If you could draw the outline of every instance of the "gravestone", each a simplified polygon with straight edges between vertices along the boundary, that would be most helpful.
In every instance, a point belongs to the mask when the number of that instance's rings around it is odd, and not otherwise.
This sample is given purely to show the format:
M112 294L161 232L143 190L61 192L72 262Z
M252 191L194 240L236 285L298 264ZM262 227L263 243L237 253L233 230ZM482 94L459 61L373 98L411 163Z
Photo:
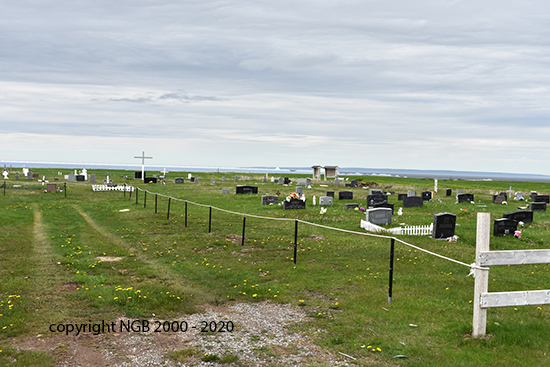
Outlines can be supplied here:
M504 218L506 218L514 220L520 222L520 221L526 223L532 223L533 221L533 216L534 212L530 210L526 211L520 210L522 211L516 211L502 214Z
M392 210L388 208L376 208L372 209L366 209L366 221L374 224L381 225L388 225L392 223Z
M261 197L261 205L271 205L278 204L278 199L280 198L276 195L265 195Z
M189 178L192 183L193 181L193 184L195 180L195 176L194 178L193 176Z
M371 207L378 203L388 202L388 196L383 194L370 194L372 195L367 195L367 206Z
M514 235L514 233L517 229L517 221L507 218L502 218L500 219L495 219L494 222L494 228L493 235L496 236Z
M381 189L369 189L369 195L382 194L383 194L383 190Z
M524 200L523 195L523 193L521 192L515 192L514 196L514 200Z
M321 196L320 199L320 203L319 201L320 206L332 206L333 201L333 197L329 196Z
M199 184L199 177L195 177L193 181L195 184Z
M299 186L296 186L296 188L295 192L299 194L301 197L303 193L303 187Z
M174 183L177 184L183 184L184 182L184 178L182 177L178 177L174 179Z
M32 174L32 177L35 178L39 178L39 174Z
M221 192L223 194L230 194L230 189L222 189Z
M340 191L339 194L339 200L352 200L353 198L353 192L349 191Z
M19 173L16 173L15 176L15 180L19 180L20 178Z
M433 227L432 238L438 239L451 237L455 235L456 219L456 215L451 213L443 212L445 213L440 213L434 214Z
M157 182L157 178L155 177L145 177L144 182L145 183L147 184L154 183L156 184Z
M333 186L339 186L340 182L340 181L337 176L334 180L333 184L335 185Z
M359 204L352 203L354 204L344 204L344 209L350 210L354 210L355 208L359 208Z
M257 194L258 192L258 187L254 186L244 185L237 185L236 188L236 194Z
M268 178L265 176L264 176L262 181L265 183L269 182L268 181Z
M27 173L26 178L27 180L31 180L33 179L33 175L32 170L29 169Z
M533 199L534 202L541 202L550 203L550 196L548 195L535 195Z
M407 195L409 197L415 197L416 195L416 191L414 190L408 190Z
M283 185L283 182L282 173L279 178L277 183L279 184L277 185Z
M357 182L356 180L352 180L350 183L350 187L353 188L357 188L358 186Z
M244 178L244 182L248 182L248 178Z
M534 211L546 211L547 203L545 202L531 202L533 203L529 203L529 210Z
M226 179L225 176L222 176L222 182L225 182Z
M446 196L452 196L452 189L446 189Z
M421 193L421 196L424 201L428 201L432 199L432 192L426 191L425 191Z
M534 201L534 199L538 194L537 192L533 191L531 191L530 194L530 200Z
M190 181L192 177L192 173L188 173L188 178Z
M457 199L458 203L469 202L475 201L474 200L474 196L473 194L463 193L459 193L461 194L457 194Z
M142 172L140 171L135 171L135 177L133 178L138 179L142 179Z
M215 184L216 182L216 180L213 175L211 179L211 184Z
M463 192L463 190L461 189L457 189L456 191L457 195L460 194L464 193Z
M289 185L291 182L290 178L286 177L285 177L283 182L285 185Z
M300 199L290 199L290 201L284 200L283 203L283 208L284 210L293 209L305 209L306 207L306 202Z
M92 183L96 183L96 174L89 174L89 182Z
M74 182L76 181L75 174L71 172L68 176L67 180L70 182Z
M404 193L398 193L398 198L397 196L398 201L403 201L408 195Z
M237 176L235 176L234 182L238 182L239 181L239 177Z
M403 199L403 206L404 208L413 207L418 207L423 206L423 202L422 197L412 196L407 196L407 197Z
M327 196L334 198L335 196L335 192L333 191L327 191L326 193L326 197Z
M372 208L387 208L391 209L393 216L394 210L394 204L392 204L387 202L384 202L380 203L374 203L376 204L372 205Z
M85 176L83 175L76 175L75 177L77 182L84 182L85 180Z
M499 192L501 193L492 196L492 203L495 204L501 204L506 201L507 201L507 196L506 192Z
M47 183L47 192L50 193L55 193L57 190L57 185L54 183Z

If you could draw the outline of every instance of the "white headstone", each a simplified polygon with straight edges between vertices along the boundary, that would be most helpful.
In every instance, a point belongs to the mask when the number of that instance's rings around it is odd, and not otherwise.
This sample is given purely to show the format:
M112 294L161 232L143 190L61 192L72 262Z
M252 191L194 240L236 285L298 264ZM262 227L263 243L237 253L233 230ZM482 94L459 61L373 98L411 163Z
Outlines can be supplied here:
M434 179L434 192L437 193L438 191L438 179L436 179L438 178Z
M22 171L25 177L26 175L27 177L29 170L29 169L24 167L23 166Z
M314 207L316 204L316 196L314 195L312 201Z
M87 170L85 167L83 170L82 168L81 175L84 175L85 179L86 182L88 179Z
M4 179L8 179L9 173L8 171L3 171L2 175L4 176Z
M188 179L190 180L192 176L192 175L190 172L188 175Z

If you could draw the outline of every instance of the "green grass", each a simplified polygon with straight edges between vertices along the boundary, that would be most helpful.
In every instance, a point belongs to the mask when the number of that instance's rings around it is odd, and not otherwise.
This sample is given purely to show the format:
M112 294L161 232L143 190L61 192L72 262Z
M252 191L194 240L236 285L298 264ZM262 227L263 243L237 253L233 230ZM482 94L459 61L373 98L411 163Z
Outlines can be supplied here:
M472 321L473 278L467 276L469 269L396 243L392 304L388 302L389 240L340 232L299 223L297 266L293 261L295 221L266 220L247 216L245 242L241 247L243 216L214 210L209 234L209 208L189 204L186 228L183 202L172 200L167 220L168 199L157 196L157 214L154 213L155 196L149 193L145 209L143 191L137 197L119 192L92 192L89 184L69 183L67 193L44 194L36 190L11 189L1 198L3 231L0 235L0 364L6 364L15 355L12 339L41 333L47 335L49 324L63 322L113 320L120 316L167 318L196 311L205 303L219 305L231 302L255 302L267 300L300 306L309 316L308 321L295 327L324 347L356 357L359 365L373 360L381 365L422 366L521 366L544 365L550 350L549 305L488 309L487 339L471 339ZM491 193L513 188L526 194L530 191L550 192L550 183L448 181L439 180L440 192L422 207L404 209L404 216L394 216L395 222L410 225L431 224L434 213L449 212L457 214L459 242L450 243L425 237L399 236L407 242L469 264L475 260L476 211L489 211L493 220L516 208L518 203L510 200L508 206L491 204ZM284 211L278 206L260 206L260 195L280 191L285 197L293 188L262 182L259 176L248 183L259 186L259 195L234 195L234 174L227 174L225 183L217 173L216 184L210 184L210 174L198 174L201 184L173 185L173 178L186 175L170 172L167 185L139 185L154 192L232 211L253 215L300 220L360 232L359 223L365 214L344 209L339 200L323 215L310 203L313 195L319 197L332 188L315 186L307 191L307 210ZM548 265L491 267L489 291L548 289L550 270ZM526 225L520 240L509 237L491 238L491 250L548 248L550 240L550 216L545 212L536 212L534 223ZM364 177L363 181L373 181L396 192L432 190L434 180ZM445 197L443 188L475 193L476 204L454 204L454 197ZM181 361L204 356L204 352L183 350L169 356ZM55 357L45 358L33 352L18 352L18 358L37 358L45 365L52 365ZM355 203L365 204L367 190L354 189ZM52 181L57 170L37 169L37 173ZM218 362L238 363L229 356L220 354ZM122 258L117 262L100 261L98 257ZM221 188L231 188L232 195L221 195ZM128 172L109 172L115 179ZM36 230L43 234L43 242L37 241ZM38 211L42 226L35 227ZM101 178L105 172L90 170ZM399 206L396 195L389 201ZM392 358L404 354L408 358Z

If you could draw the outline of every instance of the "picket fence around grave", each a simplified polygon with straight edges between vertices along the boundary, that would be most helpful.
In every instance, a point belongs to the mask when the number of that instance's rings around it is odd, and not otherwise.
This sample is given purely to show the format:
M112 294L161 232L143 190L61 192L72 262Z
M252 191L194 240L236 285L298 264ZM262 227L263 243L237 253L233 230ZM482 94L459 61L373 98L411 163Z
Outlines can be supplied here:
M95 191L134 191L134 187L129 185L119 185L115 186L103 185L92 185L92 190Z
M365 220L361 220L360 226L366 230L370 232L379 233L388 233L396 235L408 235L427 236L431 236L433 232L433 223L429 225L419 226L411 226L399 227L391 228L387 229L369 222Z

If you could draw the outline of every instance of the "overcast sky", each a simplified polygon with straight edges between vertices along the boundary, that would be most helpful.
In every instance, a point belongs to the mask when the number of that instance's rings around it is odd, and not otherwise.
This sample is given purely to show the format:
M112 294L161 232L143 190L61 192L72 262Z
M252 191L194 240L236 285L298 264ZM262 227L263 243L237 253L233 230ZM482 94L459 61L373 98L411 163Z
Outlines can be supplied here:
M39 1L0 1L0 160L141 164L135 157L145 151L154 165L209 166L215 167L336 165L344 167L439 169L549 174L550 163L550 26L550 1L475 0L471 1L424 0L290 1L257 0L143 1Z

